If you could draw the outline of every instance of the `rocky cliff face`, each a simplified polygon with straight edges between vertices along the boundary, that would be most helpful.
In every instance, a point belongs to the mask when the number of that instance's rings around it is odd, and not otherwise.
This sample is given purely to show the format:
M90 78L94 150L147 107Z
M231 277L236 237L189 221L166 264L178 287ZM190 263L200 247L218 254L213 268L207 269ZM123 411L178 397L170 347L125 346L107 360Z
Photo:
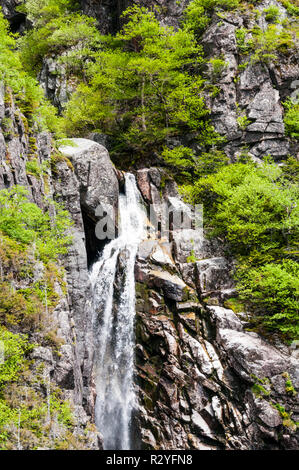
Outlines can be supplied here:
M200 238L193 241L197 263L189 262L191 233L172 233L169 242L158 239L147 240L140 245L136 267L137 294L136 345L136 379L140 405L135 418L138 444L141 448L160 449L261 449L297 448L298 444L294 422L299 419L294 392L287 389L286 383L290 380L296 389L299 385L296 351L279 344L270 344L256 334L246 331L246 314L236 315L233 311L223 307L223 302L234 290L230 272L232 265L223 255L222 249ZM26 164L32 151L32 138L26 132L25 119L12 102L2 99L1 117L7 119L1 137L1 188L18 183L29 188L32 200L43 208L45 193L63 202L75 222L72 229L73 241L70 251L63 262L66 270L67 294L61 294L52 318L57 324L57 333L64 341L58 358L54 357L50 347L37 347L33 353L34 361L46 363L51 378L73 402L78 414L78 427L84 429L94 410L93 351L91 316L91 295L88 271L88 256L92 260L103 247L94 235L98 207L108 203L116 208L119 189L117 177L105 148L94 142L82 139L75 140L76 145L63 148L64 157L52 159L52 168L41 179L26 173ZM146 203L153 203L158 219L163 202L178 200L175 184L169 178L162 185L163 171L154 168L137 171L139 187ZM35 135L37 157L41 163L51 158L51 142L47 134ZM96 435L92 435L86 446L97 447ZM275 407L276 402L285 408L283 412Z
M253 159L260 158L266 155L270 155L277 160L283 159L292 152L292 154L298 152L298 143L296 148L286 136L283 119L284 111L282 103L298 86L298 57L291 55L281 55L278 60L268 63L255 63L243 58L236 42L236 31L241 28L266 27L266 22L262 14L258 20L253 21L249 15L239 16L232 14L225 14L221 20L216 15L202 38L202 43L208 58L221 58L226 64L219 77L215 79L215 84L219 90L217 96L206 95L207 102L212 114L212 120L216 130L227 138L226 152L234 161L240 154L242 147L246 147ZM257 10L261 12L274 3L268 0L257 4ZM237 121L241 116L248 118L248 124L244 129ZM275 3L282 17L286 15L286 11L280 3Z
M91 337L90 310L88 302L90 290L83 218L81 208L87 200L90 214L94 214L94 208L101 202L96 193L98 181L109 178L109 189L113 199L112 176L115 178L115 201L117 200L118 186L108 154L102 147L91 141L91 146L77 151L74 157L74 167L68 158L57 155L52 146L51 137L46 133L37 133L28 126L28 121L18 108L11 93L2 86L0 90L0 189L9 188L15 185L21 185L29 191L29 199L43 209L47 209L49 201L61 199L71 213L74 223L71 232L73 242L68 254L62 262L65 269L66 291L62 284L56 284L56 294L59 300L47 320L47 324L39 335L32 339L41 345L36 347L31 354L36 370L41 366L46 370L47 380L54 385L59 387L64 397L72 402L75 419L74 436L85 436L84 447L95 449L102 444L96 432L88 430L93 413L92 360L93 350ZM28 163L33 160L44 170L39 175L31 173L28 169ZM55 330L55 346L44 345L44 338ZM43 271L43 267L41 263L36 268L36 272ZM89 178L86 164L91 171L93 176ZM82 166L78 160L78 153L82 158ZM89 180L94 181L91 192ZM101 178L95 170L102 172ZM42 394L45 392L40 384ZM56 351L58 345L59 355Z

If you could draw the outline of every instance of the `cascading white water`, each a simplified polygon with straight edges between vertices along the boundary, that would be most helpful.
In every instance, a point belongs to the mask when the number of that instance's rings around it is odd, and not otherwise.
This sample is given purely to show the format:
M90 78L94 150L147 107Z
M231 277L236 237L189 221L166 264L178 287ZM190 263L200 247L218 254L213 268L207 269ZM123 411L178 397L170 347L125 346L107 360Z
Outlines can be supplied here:
M140 195L133 175L128 173L125 177L125 194L119 196L120 228L120 233L118 238L110 242L104 249L101 258L94 264L91 275L94 297L94 326L96 358L96 382L97 396L95 408L96 424L103 436L104 449L121 450L129 450L131 446L131 436L130 424L135 401L133 378L134 372L134 349L135 345L134 330L135 308L135 290L134 267L138 246L144 235L144 212L140 203ZM115 286L116 279L118 284L117 290Z

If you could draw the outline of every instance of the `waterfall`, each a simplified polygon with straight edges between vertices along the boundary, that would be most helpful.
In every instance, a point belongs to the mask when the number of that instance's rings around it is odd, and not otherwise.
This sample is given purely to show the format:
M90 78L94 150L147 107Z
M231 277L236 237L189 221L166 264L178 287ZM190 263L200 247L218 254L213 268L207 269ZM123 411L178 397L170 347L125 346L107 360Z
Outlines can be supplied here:
M134 372L134 352L135 342L134 331L135 309L135 288L134 267L138 246L143 237L144 231L144 212L142 208L140 195L133 175L128 173L125 177L125 194L119 196L119 208L120 218L119 237L113 240L105 246L101 257L94 265L90 275L93 288L94 315L93 324L94 328L95 346L96 389L97 393L95 412L96 425L103 436L104 449L118 450L127 450L131 448L130 428L132 413L136 403L133 380Z

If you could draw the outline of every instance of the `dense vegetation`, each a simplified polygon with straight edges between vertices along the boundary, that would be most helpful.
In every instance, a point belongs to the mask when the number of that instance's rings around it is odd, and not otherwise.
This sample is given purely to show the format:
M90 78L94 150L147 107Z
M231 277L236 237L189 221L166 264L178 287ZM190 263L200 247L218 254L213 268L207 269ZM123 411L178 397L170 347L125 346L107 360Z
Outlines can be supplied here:
M230 251L239 261L236 275L240 298L245 301L250 311L255 313L254 324L263 328L280 331L287 338L297 338L299 333L298 316L298 293L299 285L298 280L299 268L296 259L298 255L299 210L298 201L298 177L299 165L295 159L290 159L287 165L281 169L275 163L266 163L260 166L250 163L239 163L222 168L215 174L199 179L194 186L187 188L192 201L204 204L206 212L206 223L212 230L211 234L225 239L229 246Z
M0 81L4 82L6 86L13 91L16 101L24 115L28 118L29 124L35 124L39 130L49 130L58 136L62 136L60 129L59 120L56 109L44 98L44 95L35 78L25 71L19 53L16 49L16 39L9 31L8 23L4 18L0 10Z
M124 26L116 36L102 36L96 28L95 21L81 14L77 3L71 0L26 0L20 7L33 26L22 37L16 38L9 32L8 25L0 12L0 80L5 83L7 94L12 93L28 122L30 130L50 130L57 139L65 135L87 136L89 132L100 132L111 136L113 160L122 168L134 165L138 159L167 167L181 185L182 191L190 202L204 203L207 232L224 241L230 253L237 261L236 277L239 297L233 301L242 302L251 314L252 326L264 332L279 332L287 341L298 337L298 226L298 161L291 157L280 167L269 161L257 166L245 156L232 165L223 151L224 138L216 133L209 119L209 112L204 99L205 94L216 95L219 91L215 83L228 66L221 56L206 60L199 40L215 13L221 18L229 10L244 9L257 19L261 12L254 9L259 2L245 3L238 0L192 0L186 10L181 26L178 30L160 25L153 11L137 7L129 8L124 14ZM64 290L63 275L57 259L66 251L69 240L66 234L69 225L68 216L59 206L55 206L55 219L28 201L24 187L0 191L0 339L4 344L7 360L0 367L0 448L19 445L47 446L49 430L54 420L69 429L72 421L69 406L63 402L58 389L47 391L47 402L42 394L34 389L34 380L44 381L43 370L33 372L28 356L32 348L32 331L40 344L59 349L59 341L49 319L59 297L54 286L58 283ZM267 25L265 31L258 27L237 29L236 38L243 69L249 64L260 62L267 64L277 61L281 54L290 54L294 48L299 8L295 1L281 0L289 15L282 20L278 7L269 7L263 12ZM53 105L46 101L36 79L44 57L55 57L76 89L59 117ZM286 134L293 140L299 137L298 102L290 98L284 102ZM37 176L42 171L35 159L27 162L27 173ZM248 123L245 116L240 115L238 122L241 129L245 129ZM42 273L37 279L33 268L40 263Z

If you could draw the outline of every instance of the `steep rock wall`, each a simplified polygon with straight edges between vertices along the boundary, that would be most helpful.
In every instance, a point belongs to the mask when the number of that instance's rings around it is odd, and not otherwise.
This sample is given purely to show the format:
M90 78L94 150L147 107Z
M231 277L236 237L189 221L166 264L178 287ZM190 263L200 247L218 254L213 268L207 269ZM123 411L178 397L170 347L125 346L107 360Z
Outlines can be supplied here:
M116 209L118 197L118 181L107 151L102 146L91 141L79 141L79 145L65 150L69 158L59 153L53 148L51 137L48 133L39 133L29 126L27 120L15 103L12 93L1 85L0 92L0 189L6 189L19 185L26 188L29 194L29 199L43 209L55 210L50 203L53 199L60 203L70 212L73 222L70 232L72 243L68 253L60 262L65 270L66 291L62 285L56 284L57 304L46 320L48 325L34 340L42 344L49 333L55 330L56 346L37 346L31 354L37 368L40 363L47 370L48 380L61 389L65 397L73 404L77 426L74 434L86 436L85 448L98 448L101 443L100 437L93 431L83 430L93 422L94 402L94 391L92 375L93 345L91 319L90 287L88 269L88 255L96 257L100 248L97 244L94 231L97 220L96 209L102 204L112 204ZM39 175L28 170L28 163L34 161L42 170ZM43 269L42 265L36 267L37 271ZM58 346L59 354L55 352Z
M223 302L233 293L234 285L231 277L232 261L225 258L221 246L208 242L191 230L186 233L170 233L170 243L160 239L144 241L140 246L136 266L136 336L137 340L136 349L137 384L139 396L139 409L136 419L142 449L239 449L243 450L272 449L297 449L299 436L294 423L298 420L298 393L288 390L286 381L290 380L297 391L299 386L298 363L298 351L284 345L277 340L270 343L256 333L245 330L248 320L245 312L237 315L231 310L223 307ZM153 169L138 171L139 186L146 200L155 200L155 210L159 213L159 204L174 199L156 177L153 184ZM187 260L190 253L190 239L196 256L201 260L194 263ZM280 404L286 411L284 416L274 404Z

